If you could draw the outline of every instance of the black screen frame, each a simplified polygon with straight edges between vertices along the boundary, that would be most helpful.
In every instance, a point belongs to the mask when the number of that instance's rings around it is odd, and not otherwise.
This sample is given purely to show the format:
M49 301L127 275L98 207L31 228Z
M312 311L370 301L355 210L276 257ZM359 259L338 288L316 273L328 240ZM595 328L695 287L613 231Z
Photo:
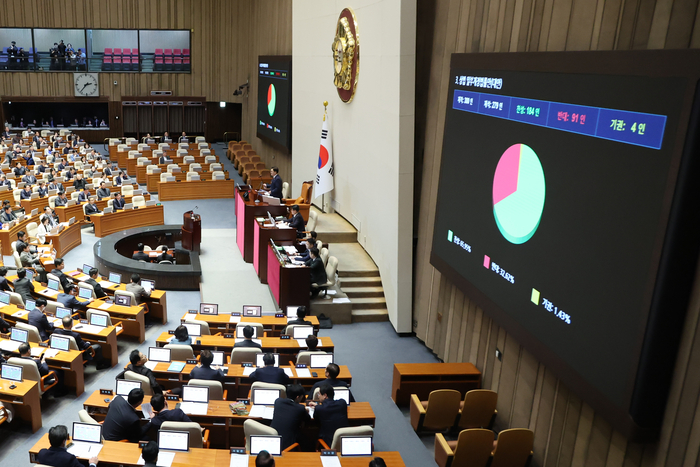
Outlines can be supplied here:
M260 63L265 62L287 62L289 73L288 81L289 85L287 127L288 127L286 143L282 144L270 138L259 131L259 126L260 116L256 109L256 136L286 154L291 154L292 150L292 88L293 84L292 55L260 55L258 59L256 70L258 87L257 92L257 99L259 99L261 91L259 80L260 76L258 72ZM256 99L256 108L259 109L259 103Z

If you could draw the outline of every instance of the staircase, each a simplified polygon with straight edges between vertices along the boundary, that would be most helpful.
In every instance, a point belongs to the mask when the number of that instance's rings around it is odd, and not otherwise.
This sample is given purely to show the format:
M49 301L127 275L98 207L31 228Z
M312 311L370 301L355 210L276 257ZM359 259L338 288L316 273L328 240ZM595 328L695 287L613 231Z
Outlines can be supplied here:
M379 272L378 270L368 271L341 271L338 273L341 289L351 301L352 307L352 322L376 322L388 320L388 313L383 289Z

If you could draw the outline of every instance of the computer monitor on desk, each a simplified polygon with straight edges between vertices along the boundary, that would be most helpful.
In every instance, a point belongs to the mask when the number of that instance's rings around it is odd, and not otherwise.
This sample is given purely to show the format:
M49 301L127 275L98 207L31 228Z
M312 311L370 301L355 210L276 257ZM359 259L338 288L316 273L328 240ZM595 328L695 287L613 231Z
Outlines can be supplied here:
M268 210L267 213L268 219L271 225L274 226L276 225L276 222L274 218Z

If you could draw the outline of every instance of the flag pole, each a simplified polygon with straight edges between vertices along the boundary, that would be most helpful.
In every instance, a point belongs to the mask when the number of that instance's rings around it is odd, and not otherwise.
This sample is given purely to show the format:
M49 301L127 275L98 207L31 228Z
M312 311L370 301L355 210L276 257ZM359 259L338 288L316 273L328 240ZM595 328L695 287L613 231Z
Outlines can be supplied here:
M328 101L324 101L323 103L324 107L324 111L323 120L325 122L327 114L327 111ZM322 196L322 210L321 208L322 213L326 213L325 207L325 192Z

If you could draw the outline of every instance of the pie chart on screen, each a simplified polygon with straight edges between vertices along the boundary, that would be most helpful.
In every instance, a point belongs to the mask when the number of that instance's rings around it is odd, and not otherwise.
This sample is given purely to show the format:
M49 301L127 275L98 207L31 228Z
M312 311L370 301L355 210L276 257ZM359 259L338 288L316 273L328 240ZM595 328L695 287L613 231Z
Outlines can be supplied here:
M276 103L276 90L273 84L270 84L268 89L267 98L267 102L268 112L270 116L273 116L274 114Z
M493 186L493 205L495 221L501 234L510 242L514 244L521 244L527 242L535 233L539 225L544 208L546 187L542 164L533 149L524 144L516 144L511 146L504 152L499 161L494 175Z

